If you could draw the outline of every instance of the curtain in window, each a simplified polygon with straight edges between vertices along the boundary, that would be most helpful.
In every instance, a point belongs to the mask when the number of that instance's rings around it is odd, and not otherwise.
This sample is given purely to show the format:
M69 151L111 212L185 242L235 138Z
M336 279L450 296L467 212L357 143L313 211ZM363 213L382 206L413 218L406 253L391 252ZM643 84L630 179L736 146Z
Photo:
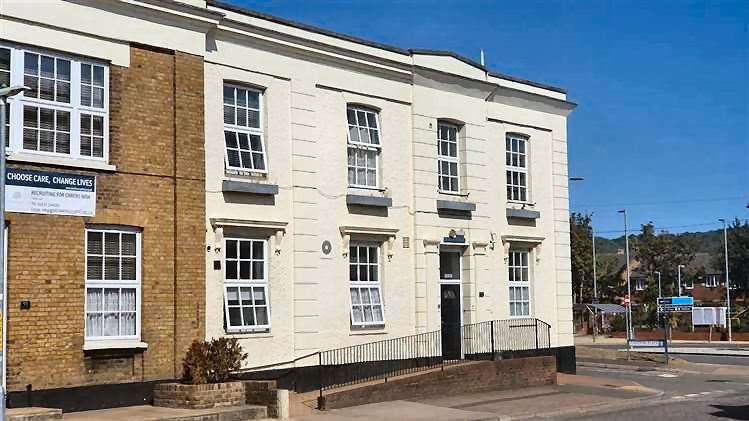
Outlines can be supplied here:
M103 308L102 303L102 298L103 294L101 289L88 289L86 297L87 303L87 311L86 336L101 336L102 328L102 316L100 312Z

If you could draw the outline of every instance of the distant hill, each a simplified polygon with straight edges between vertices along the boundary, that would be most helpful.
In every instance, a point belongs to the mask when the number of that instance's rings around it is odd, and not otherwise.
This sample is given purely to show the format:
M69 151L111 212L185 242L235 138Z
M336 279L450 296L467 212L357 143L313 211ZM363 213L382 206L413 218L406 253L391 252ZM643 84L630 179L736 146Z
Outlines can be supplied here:
M696 253L707 253L711 254L718 253L723 244L723 230L717 230L702 232L688 232L675 235L687 238L695 245ZM616 253L617 249L624 249L625 245L624 236L611 239L600 237L596 237L596 252L602 254Z

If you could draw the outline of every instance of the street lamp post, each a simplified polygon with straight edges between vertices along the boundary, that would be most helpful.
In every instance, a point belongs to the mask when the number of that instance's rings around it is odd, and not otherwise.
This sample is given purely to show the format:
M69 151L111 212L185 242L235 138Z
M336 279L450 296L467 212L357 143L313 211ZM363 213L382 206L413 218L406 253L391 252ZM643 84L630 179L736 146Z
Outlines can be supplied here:
M22 86L12 86L8 87L0 88L0 221L2 225L0 232L0 282L2 282L2 381L0 385L0 420L5 420L6 418L7 366L7 282L5 282L5 180L6 149L5 151L6 124L6 104L8 97L16 95L29 88Z
M626 209L618 210L618 213L622 213L624 218L625 253L626 265L627 294L629 301L627 308L627 343L628 355L630 350L630 342L633 336L632 327L632 314L631 310L632 304L631 290L630 263L628 234L628 228L627 213Z
M653 272L658 276L658 298L660 298L662 297L661 288L661 273L662 272L658 271Z
M686 266L679 264L677 268L678 277L678 296L682 296L681 277L681 269Z
M718 220L723 223L724 239L725 268L727 311L726 316L727 320L728 332L728 339L730 344L732 341L732 330L730 316L730 310L731 306L730 299L730 288L728 254L727 229L727 221L722 218ZM749 204L746 206L749 207Z

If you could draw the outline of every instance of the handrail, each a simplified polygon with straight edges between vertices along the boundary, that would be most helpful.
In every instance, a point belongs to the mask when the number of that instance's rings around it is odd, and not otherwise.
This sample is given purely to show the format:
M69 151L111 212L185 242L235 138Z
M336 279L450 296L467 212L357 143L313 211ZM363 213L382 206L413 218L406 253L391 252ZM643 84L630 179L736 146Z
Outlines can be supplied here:
M318 351L298 357L292 360L270 364L259 366L249 367L240 369L235 371L235 373L242 373L264 369L295 363L300 360L308 358L321 353L321 351Z
M458 363L463 360L491 360L510 357L519 351L522 355L551 347L551 325L539 319L530 317L487 321L458 326L454 331L438 330L314 352L287 361L240 369L234 373L240 374L294 364L301 360L314 358L306 369L312 371L308 373L317 377L316 381L304 375L298 378L294 375L299 380L305 378L306 386L298 386L308 391L319 389L321 398L324 390L379 379L386 381L390 377L437 368L443 369L446 365ZM299 369L304 366L283 367Z

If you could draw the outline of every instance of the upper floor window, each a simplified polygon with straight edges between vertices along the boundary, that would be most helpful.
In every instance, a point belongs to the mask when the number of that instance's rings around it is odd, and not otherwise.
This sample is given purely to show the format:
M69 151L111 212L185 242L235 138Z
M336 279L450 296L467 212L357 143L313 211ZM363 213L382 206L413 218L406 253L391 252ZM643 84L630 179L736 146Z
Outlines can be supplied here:
M347 106L348 134L348 144L347 148L348 160L348 184L352 187L378 187L378 163L381 150L381 140L378 113L373 110L356 106Z
M635 287L637 291L641 291L645 289L646 287L646 280L643 278L637 278L635 281Z
M529 252L525 250L511 250L509 253L508 263L509 283L509 295L510 317L525 317L530 315L530 281Z
M86 229L85 330L86 339L140 339L140 326L141 250L140 231L101 229Z
M350 246L349 255L351 307L351 321L353 326L367 326L384 324L384 313L381 292L379 253L379 248L376 244L362 243L357 243Z
M227 330L234 331L245 329L270 329L270 313L268 297L267 270L267 240L231 238L225 240L225 248L224 293Z
M506 137L506 173L507 199L511 201L527 202L529 200L528 195L528 179L527 138L523 136L515 134L508 134Z
M705 286L708 287L713 288L718 286L719 282L719 275L713 274L711 275L706 275L705 278Z
M74 158L108 160L108 101L109 69L106 64L78 58L17 47L0 46L0 85L26 85L30 90L9 99L7 111L7 133L6 144L11 152L22 152Z
M458 145L457 141L458 127L455 125L442 122L438 122L438 174L439 190L447 192L459 192L459 170Z
M685 280L685 288L690 290L694 288L694 280L690 278Z
M224 134L225 139L226 163L227 168L246 171L267 172L263 130L261 118L262 104L262 93L258 90L224 83L223 92Z

